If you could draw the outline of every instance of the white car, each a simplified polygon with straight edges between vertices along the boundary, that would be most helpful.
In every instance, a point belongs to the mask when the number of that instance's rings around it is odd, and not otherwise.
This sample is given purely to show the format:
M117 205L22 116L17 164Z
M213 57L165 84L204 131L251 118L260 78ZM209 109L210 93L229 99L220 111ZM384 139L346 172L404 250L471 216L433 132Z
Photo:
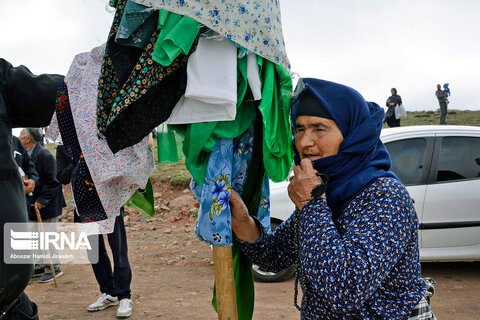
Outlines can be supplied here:
M420 224L419 239L421 261L471 261L480 260L480 127L466 126L411 126L382 129L381 139L386 146L392 159L392 169L405 184L413 200ZM276 227L293 213L294 207L288 196L287 190L288 182L270 183L271 191L270 199L272 228ZM254 266L254 277L260 281L283 281L293 273L293 268L277 273L267 273Z

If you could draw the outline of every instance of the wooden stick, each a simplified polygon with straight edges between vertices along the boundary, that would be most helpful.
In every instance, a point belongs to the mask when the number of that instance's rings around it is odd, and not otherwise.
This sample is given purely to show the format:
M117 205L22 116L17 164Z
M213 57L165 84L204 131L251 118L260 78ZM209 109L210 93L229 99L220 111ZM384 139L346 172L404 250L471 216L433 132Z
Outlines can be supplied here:
M215 274L218 320L237 320L238 318L236 299L236 293L234 277L232 247L227 247L213 246L213 251Z
M57 287L57 284L55 271L53 265L52 259L50 255L49 249L47 247L46 252L47 253L49 260L50 264L50 268L52 273L53 278L55 287ZM40 229L41 232L44 233L44 229L43 224L40 213L37 207L33 205L35 210L36 214Z

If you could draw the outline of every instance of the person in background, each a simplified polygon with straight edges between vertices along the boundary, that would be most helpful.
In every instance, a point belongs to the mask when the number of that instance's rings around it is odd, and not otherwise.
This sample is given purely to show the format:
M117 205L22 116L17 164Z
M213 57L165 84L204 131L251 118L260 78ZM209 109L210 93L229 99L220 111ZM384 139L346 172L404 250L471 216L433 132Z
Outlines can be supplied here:
M32 160L39 175L39 181L32 195L27 197L27 205L30 221L37 221L37 217L35 209L39 210L41 217L43 223L57 223L57 217L62 214L62 210L65 205L62 188L56 177L56 161L52 154L46 149L39 144L43 136L42 130L38 128L26 128L21 131L20 139ZM53 281L52 271L49 266L45 266L43 274L38 281L43 283ZM63 275L58 263L54 263L54 269L56 277ZM37 231L38 225L32 222L32 231ZM52 248L50 253L55 254L55 250Z
M25 148L19 138L12 136L12 146L14 150L14 157L17 164L22 170L24 187L26 196L32 196L35 188L39 181L39 177L34 164ZM44 265L36 265L34 270L33 277L37 277L41 276L44 272Z
M30 158L27 151L17 136L12 136L12 145L14 152L14 158L19 168L21 168L25 176L24 177L24 182L23 180L25 193L27 195L33 193L36 184L38 184L39 177L34 164Z
M295 169L288 188L289 196L296 207L295 213L272 232L266 231L256 219L250 216L240 196L234 190L230 201L232 217L232 229L238 239L241 250L256 264L266 271L278 272L295 264L297 269L296 283L300 283L303 293L301 307L297 306L301 312L301 319L436 319L429 305L425 282L421 277L418 241L418 219L411 199L404 185L390 169L391 161L387 151L380 139L384 110L374 103L365 101L358 92L346 86L318 79L304 79L292 101L291 119L293 124Z
M441 85L439 84L437 84L437 90L435 93L436 96L439 102L440 109L441 113L440 118L440 124L446 124L447 106L447 101L448 93L445 92L441 90Z
M0 203L9 205L0 205L0 257L4 256L5 245L3 232L5 223L24 223L28 222L25 195L25 189L14 156L14 151L12 147L12 128L23 127L43 127L48 125L55 110L55 100L58 87L64 76L53 74L34 75L24 66L13 67L6 59L0 58L0 191ZM33 263L15 264L8 264L0 258L0 315L5 319L11 320L38 319L38 308L28 297L24 291L30 280L33 272Z
M88 237L99 237L98 242L99 246L98 251L99 255L98 259L98 263L92 265L95 277L100 287L101 296L96 301L87 307L87 312L93 312L100 311L112 306L119 305L116 314L118 318L127 318L132 315L133 307L130 286L132 278L131 268L129 263L126 231L123 218L125 209L121 206L120 213L116 218L113 232L107 235L109 245L112 253L114 265L113 273L110 259L107 252L103 235L94 235ZM64 185L70 184L71 176L75 166L72 158L66 153L64 145L58 145L56 153L57 167L57 179ZM74 222L81 222L78 216L74 213ZM93 257L89 256L90 261L93 261Z
M389 127L399 127L400 125L400 119L397 119L395 115L395 107L400 104L402 104L402 100L401 97L397 94L397 90L393 87L391 90L391 96L387 99L386 103L387 109L388 107L385 117L385 121Z

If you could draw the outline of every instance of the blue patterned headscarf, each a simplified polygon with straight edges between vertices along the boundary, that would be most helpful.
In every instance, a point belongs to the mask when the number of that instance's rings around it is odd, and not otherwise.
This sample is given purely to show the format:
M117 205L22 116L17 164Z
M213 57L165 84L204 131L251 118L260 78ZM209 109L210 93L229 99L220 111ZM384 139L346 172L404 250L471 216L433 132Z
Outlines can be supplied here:
M304 90L292 100L291 115L294 135L296 135L295 126L298 108L303 96L307 93L317 99L319 104L326 109L341 131L344 139L337 154L313 161L313 166L319 173L325 173L330 177L326 194L328 203L336 220L345 205L356 195L374 180L381 177L392 177L398 179L390 169L391 165L391 159L384 145L380 139L380 133L383 125L384 111L376 103L366 102L362 96L352 88L335 83L317 79L305 78L303 82L305 86ZM295 165L299 165L300 161L294 138L293 145Z

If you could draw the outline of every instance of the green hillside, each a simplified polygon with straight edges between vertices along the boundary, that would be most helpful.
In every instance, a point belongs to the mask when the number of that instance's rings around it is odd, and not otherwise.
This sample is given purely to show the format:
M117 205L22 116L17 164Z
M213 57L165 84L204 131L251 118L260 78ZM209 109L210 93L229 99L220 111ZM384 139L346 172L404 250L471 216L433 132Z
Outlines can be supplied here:
M407 118L401 120L401 126L422 125L434 125L439 124L440 112L439 110L435 111L421 111L407 112ZM458 110L449 110L447 114L446 121L448 125L465 125L480 126L480 111Z

